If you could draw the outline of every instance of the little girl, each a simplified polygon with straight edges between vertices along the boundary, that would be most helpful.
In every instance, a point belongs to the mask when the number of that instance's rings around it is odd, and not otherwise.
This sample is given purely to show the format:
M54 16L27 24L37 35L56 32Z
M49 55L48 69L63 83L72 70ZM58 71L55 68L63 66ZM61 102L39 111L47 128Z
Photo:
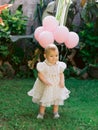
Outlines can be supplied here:
M53 105L53 110L54 118L59 118L60 116L58 112L59 108L59 105L63 105L64 104L64 100L68 98L69 96L70 91L65 87L64 82L64 74L63 74L65 67L66 69L66 64L63 62L58 61L59 59L59 54L58 49L55 44L50 44L45 48L45 52L44 54L45 60L44 62L40 62L37 64L38 76L38 77L33 87L28 93L29 96L32 96L32 101L35 103L39 104L39 113L37 117L38 118L42 119L44 118L45 110L46 107L51 107L49 106Z

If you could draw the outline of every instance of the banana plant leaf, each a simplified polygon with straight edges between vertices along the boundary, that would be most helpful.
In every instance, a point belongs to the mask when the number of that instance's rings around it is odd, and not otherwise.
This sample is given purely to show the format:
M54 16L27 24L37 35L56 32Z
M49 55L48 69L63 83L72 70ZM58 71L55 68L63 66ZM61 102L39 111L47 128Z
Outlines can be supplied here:
M70 6L72 2L71 0L59 0L58 3L56 15L56 19L58 20L60 25L65 25L66 23L68 11Z

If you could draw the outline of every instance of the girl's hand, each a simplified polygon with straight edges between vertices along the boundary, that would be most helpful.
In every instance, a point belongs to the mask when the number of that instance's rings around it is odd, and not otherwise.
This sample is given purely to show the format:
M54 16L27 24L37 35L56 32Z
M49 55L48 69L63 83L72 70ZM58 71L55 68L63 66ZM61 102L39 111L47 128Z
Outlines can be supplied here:
M64 83L62 82L59 83L60 88L64 88Z
M62 73L60 73L60 83L59 81L60 88L64 88L65 84L64 86L64 74Z
M50 82L46 81L45 84L47 86L51 86L52 84Z
M48 81L47 80L44 75L43 73L39 72L38 73L38 78L47 86L51 86L52 84Z

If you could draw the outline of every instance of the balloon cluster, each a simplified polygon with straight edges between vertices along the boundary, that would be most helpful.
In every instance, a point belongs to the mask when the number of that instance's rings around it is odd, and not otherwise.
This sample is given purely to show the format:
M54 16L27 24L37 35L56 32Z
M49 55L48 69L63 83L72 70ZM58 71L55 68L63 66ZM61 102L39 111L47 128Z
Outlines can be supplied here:
M34 36L35 38L44 49L47 45L48 45L55 42L53 41L55 41L59 44L65 43L63 44L65 44L67 48L75 48L73 47L77 46L78 42L79 42L79 38L77 34L78 33L73 32L69 32L68 28L65 26L60 26L58 21L57 21L55 17L51 16L48 16L44 18L42 22L42 25L44 26L37 27L34 33Z

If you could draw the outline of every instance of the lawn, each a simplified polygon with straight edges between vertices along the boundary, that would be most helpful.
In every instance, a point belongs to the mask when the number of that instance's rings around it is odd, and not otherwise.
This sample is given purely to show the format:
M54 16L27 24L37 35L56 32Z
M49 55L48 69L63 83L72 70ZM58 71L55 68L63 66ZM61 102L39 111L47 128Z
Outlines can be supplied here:
M47 108L45 118L44 120L40 120L36 119L36 118L38 111L38 107L37 105L32 103L31 101L31 97L27 96L27 91L31 89L34 82L34 80L32 79L22 79L4 80L0 80L0 130L98 130L98 81L97 79L93 79L83 80L72 78L68 78L70 79L66 79L66 84L67 88L71 91L70 97L69 99L65 101L65 105L60 107L60 115L61 115L60 119L53 119L52 114L52 108Z

